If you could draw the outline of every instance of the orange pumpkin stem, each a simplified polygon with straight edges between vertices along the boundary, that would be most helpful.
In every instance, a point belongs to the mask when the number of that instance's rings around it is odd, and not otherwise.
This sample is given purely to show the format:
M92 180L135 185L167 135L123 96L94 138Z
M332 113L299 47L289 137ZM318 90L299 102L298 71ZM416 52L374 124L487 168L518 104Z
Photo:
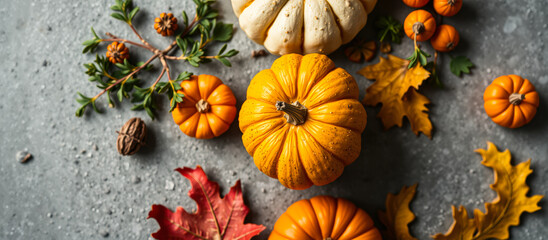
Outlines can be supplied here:
M332 238L330 237L326 238L323 240L332 240Z
M425 25L421 22L417 22L413 24L413 32L417 35L418 35L425 31Z
M518 105L525 99L525 95L523 94L516 93L512 93L509 97L509 102L514 105Z
M456 0L448 0L448 4L452 6L454 6L456 2Z
M295 125L299 125L303 124L306 120L307 115L308 111L304 105L303 105L297 101L295 103L291 104L281 101L277 101L275 106L277 111L281 111L285 112L284 116L287 120L288 123Z
M210 106L208 102L202 99L198 101L195 106L196 106L198 112L203 113L209 112L210 108Z

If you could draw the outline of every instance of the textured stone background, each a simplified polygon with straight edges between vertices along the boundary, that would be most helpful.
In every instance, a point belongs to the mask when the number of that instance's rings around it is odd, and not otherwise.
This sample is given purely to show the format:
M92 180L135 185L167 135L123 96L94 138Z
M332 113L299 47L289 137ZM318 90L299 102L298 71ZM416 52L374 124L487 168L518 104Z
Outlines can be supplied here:
M472 74L461 79L449 73L447 55L442 58L443 68L441 78L447 88L424 87L422 92L432 100L431 119L435 127L433 140L415 136L407 123L402 127L383 131L380 120L375 117L380 108L367 107L369 121L363 137L363 148L360 158L346 170L342 177L332 184L303 191L290 191L258 171L241 144L241 135L236 122L221 138L205 141L188 138L180 132L165 109L161 111L159 120L152 121L142 112L131 112L128 102L101 115L89 112L81 119L74 117L76 90L91 96L98 91L87 80L82 64L93 60L93 55L81 55L81 42L90 38L89 27L93 26L102 36L106 31L134 39L130 29L109 17L111 0L78 1L28 0L14 1L0 0L0 74L0 157L0 239L100 239L107 234L110 239L147 239L158 227L155 221L145 219L152 203L161 203L173 209L179 205L191 210L196 206L187 196L188 182L172 170L178 167L202 165L210 177L220 183L225 192L237 179L241 178L246 201L252 212L247 221L265 224L268 228L259 239L266 239L277 217L294 201L322 194L348 198L375 216L377 210L382 209L386 194L397 191L404 185L419 183L418 194L411 206L418 218L411 226L412 233L420 239L428 239L429 235L446 231L451 223L451 205L463 205L470 209L483 207L483 203L494 199L494 193L489 188L493 172L480 164L480 156L472 150L486 147L486 141L492 141L501 149L510 148L516 163L532 158L534 173L529 180L533 194L546 194L548 189L548 102L545 94L548 90L547 43L548 2L542 0L504 1L466 0L460 15L443 20L458 27L462 41L455 55L467 55L477 65ZM482 92L491 80L500 75L515 73L527 78L535 84L542 98L539 112L530 125L513 130L498 127L488 119L482 108ZM250 59L250 51L261 48L247 39L242 31L238 30L229 46L242 51L233 61L234 68L226 68L215 62L197 69L185 64L176 64L175 72L190 70L197 74L208 73L218 75L234 90L240 106L244 100L246 88L253 75L262 69L269 67L276 57L270 56L254 60ZM142 117L149 126L148 146L134 157L120 157L115 148L116 132L125 121L134 116ZM163 11L181 12L194 6L190 0L163 0L159 1L136 1L142 10L135 25L155 46L165 46L170 41L157 37L152 28L153 17ZM522 217L522 226L511 228L511 239L548 239L548 213L544 210ZM389 13L402 20L412 9L406 7L398 0L386 0L380 2L372 18ZM362 94L371 82L354 73L365 64L350 63L339 51L331 55L337 65L345 68L357 78ZM217 5L225 21L238 25L228 0L221 0ZM406 56L412 49L412 42L406 38L403 44L395 47L395 55ZM20 164L15 157L16 153L26 149L35 156L28 164ZM371 20L361 35L373 39ZM141 60L150 55L133 51L132 59ZM152 80L155 75L143 73L142 78ZM545 200L541 202L542 208L548 208Z

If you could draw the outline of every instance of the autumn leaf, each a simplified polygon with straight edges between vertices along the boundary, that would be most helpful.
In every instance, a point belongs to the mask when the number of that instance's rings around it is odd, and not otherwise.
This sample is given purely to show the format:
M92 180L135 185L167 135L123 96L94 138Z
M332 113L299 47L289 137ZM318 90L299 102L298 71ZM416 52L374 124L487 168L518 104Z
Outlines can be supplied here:
M160 230L152 234L152 238L161 239L209 240L248 240L257 235L266 228L262 225L248 224L244 224L244 220L249 211L243 200L240 181L237 181L224 198L220 198L219 185L215 182L209 180L202 168L199 165L196 169L184 168L175 169L189 180L192 187L188 194L197 204L197 211L194 213L188 213L181 207L177 207L175 213L161 205L153 205L148 217L156 220L160 226Z
M412 237L409 231L408 224L412 222L415 218L415 216L408 206L415 195L417 184L416 184L409 187L404 186L397 195L389 193L386 200L386 212L380 212L378 213L380 221L386 226L387 230L385 233L385 239L390 240L417 240L416 238Z
M455 206L453 209L454 223L446 234L438 234L432 237L437 240L445 240L468 239L474 240L497 239L509 239L509 227L519 225L519 218L523 212L527 212L531 213L540 210L538 203L544 196L538 195L527 197L529 189L525 178L533 172L530 168L530 160L521 163L515 166L511 165L511 154L507 149L503 152L499 152L493 143L488 142L488 148L475 150L483 157L482 165L494 169L495 183L489 186L498 194L493 202L485 204L486 213L482 213L479 209L474 209L474 218L470 219L460 212L467 214L465 209L461 208L455 213Z
M409 61L397 57L389 54L387 58L380 57L380 62L374 65L370 65L363 68L358 73L369 79L377 79L371 86L367 88L365 97L363 101L364 105L374 106L382 102L382 108L378 115L381 119L385 128L388 129L396 125L401 128L404 116L409 119L413 132L417 135L421 132L431 138L432 124L428 117L428 110L425 105L431 103L426 97L416 91L423 82L430 77L430 73L421 66L417 65L409 70L408 67Z
M450 228L450 229L446 235L441 234L437 234L431 237L436 240L468 239L472 239L475 232L474 220L469 218L467 210L461 205L458 209L454 206L452 206L453 216L454 221Z

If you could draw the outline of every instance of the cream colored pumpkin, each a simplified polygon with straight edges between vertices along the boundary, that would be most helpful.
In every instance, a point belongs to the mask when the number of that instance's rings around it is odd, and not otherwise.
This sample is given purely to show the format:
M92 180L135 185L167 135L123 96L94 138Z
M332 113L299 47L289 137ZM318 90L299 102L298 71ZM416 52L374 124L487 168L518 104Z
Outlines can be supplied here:
M378 0L231 0L234 12L239 18L240 26L251 40L263 45L270 53L281 55L292 53L319 53L328 54L336 50L340 45L350 42L365 25L367 21L367 16L373 9Z

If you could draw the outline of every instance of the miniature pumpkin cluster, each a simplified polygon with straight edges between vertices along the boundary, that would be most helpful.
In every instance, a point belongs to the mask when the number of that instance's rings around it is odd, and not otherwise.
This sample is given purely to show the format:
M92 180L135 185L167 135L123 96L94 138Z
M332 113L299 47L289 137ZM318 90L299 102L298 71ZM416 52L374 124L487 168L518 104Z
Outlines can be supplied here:
M419 42L430 40L431 45L436 51L443 52L448 52L453 50L458 45L460 38L457 30L453 26L445 24L437 26L434 16L426 10L419 9L410 13L406 18L404 22L404 30L407 36L412 39ZM438 15L448 17L453 16L459 12L463 4L462 0L433 0L434 9ZM429 3L429 0L402 0L406 5L415 8L419 8L423 7Z

